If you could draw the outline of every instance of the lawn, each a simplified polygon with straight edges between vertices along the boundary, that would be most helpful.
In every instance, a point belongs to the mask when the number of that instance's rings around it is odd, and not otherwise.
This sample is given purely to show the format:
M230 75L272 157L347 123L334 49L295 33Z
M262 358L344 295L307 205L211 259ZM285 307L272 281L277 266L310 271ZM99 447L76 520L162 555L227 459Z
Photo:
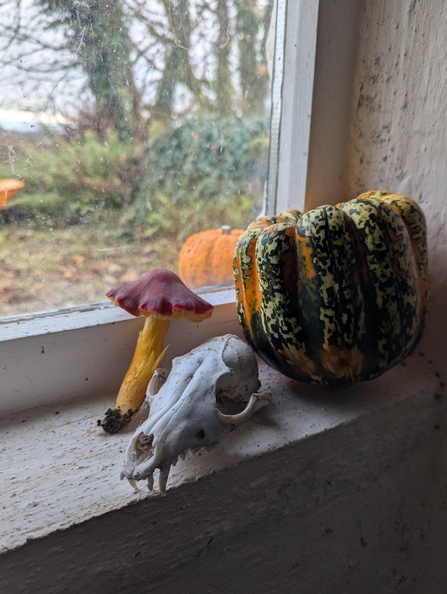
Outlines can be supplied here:
M95 227L78 225L68 228L41 230L10 224L0 225L0 317L55 309L90 303L106 301L105 292L119 282L133 280L154 267L166 267L176 271L177 256L180 245L173 244L172 240L160 239L127 238L115 219Z

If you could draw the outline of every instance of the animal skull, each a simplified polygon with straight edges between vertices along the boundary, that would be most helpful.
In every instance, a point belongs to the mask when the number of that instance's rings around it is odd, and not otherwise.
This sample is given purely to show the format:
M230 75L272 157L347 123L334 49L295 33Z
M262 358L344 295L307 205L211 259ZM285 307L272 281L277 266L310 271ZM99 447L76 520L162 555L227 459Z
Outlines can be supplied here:
M171 466L176 464L179 456L183 460L187 450L193 451L218 444L224 436L259 409L271 401L271 392L256 393L260 386L257 361L252 350L236 336L227 335L211 339L187 354L173 360L172 369L167 377L164 369L155 374L148 387L148 401L153 395L148 419L136 430L127 449L121 479L126 478L136 488L135 481L147 479L149 491L153 489L153 474L156 468L160 469L159 480L159 491L164 495Z

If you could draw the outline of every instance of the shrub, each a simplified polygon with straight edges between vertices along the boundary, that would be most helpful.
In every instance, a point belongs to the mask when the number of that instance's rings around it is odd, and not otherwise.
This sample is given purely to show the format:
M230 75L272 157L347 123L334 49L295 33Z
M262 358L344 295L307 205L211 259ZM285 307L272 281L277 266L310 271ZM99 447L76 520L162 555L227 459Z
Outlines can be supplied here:
M32 222L39 226L54 227L100 221L112 211L122 213L123 234L174 237L181 240L192 232L224 224L243 228L259 211L266 171L267 156L268 118L219 119L206 116L176 121L167 132L153 128L150 141L145 151L135 144L120 141L115 133L109 133L104 142L92 130L74 138L48 135L42 142L21 137L9 147L4 142L0 154L0 177L19 177L25 181L26 187L11 200L1 214L3 221Z
M36 142L30 139L21 138L8 148L8 154L1 154L0 177L19 177L25 181L26 186L7 206L4 217L9 220L44 221L50 220L52 225L59 226L98 219L104 211L120 209L131 202L137 184L139 161L134 155L134 148L130 144L119 141L115 133L109 133L104 142L95 133L88 131L81 137L47 136L44 142Z
M161 234L183 238L192 232L226 223L234 227L245 226L260 208L264 182L266 178L268 118L221 119L208 117L180 120L166 133L156 136L148 145L146 161L146 173L135 200L125 218L134 227L143 228L147 235Z

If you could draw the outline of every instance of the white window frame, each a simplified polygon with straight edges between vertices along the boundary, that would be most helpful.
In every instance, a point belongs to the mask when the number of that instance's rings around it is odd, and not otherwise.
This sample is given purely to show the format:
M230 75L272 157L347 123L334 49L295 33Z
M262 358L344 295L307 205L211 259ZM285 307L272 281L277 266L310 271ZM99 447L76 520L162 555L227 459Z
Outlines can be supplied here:
M291 208L306 210L317 205L340 200L343 195L343 181L346 165L352 85L354 74L360 4L357 0L288 0L283 17L286 24L284 54L277 53L276 59L284 59L277 181L277 212ZM102 395L114 392L120 384L131 358L138 332L144 323L108 303L37 315L32 315L0 321L0 407L7 412L87 396ZM240 334L234 306L235 298L234 291L228 290L202 295L216 307L212 318L198 326L185 322L172 322L167 338L169 358L186 352L209 337L229 332Z

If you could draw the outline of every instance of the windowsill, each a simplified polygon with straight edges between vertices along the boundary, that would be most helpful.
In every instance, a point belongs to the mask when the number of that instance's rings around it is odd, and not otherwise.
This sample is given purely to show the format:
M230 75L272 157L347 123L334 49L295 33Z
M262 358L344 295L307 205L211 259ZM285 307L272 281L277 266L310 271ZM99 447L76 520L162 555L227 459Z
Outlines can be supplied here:
M143 317L136 318L117 307L106 303L99 306L87 306L65 311L0 321L0 350L1 372L0 416L41 406L56 405L89 397L105 396L117 390L131 361L138 335L144 323ZM163 364L169 365L172 358L183 354L213 336L231 333L240 335L241 331L235 315L235 289L207 292L203 297L215 307L212 317L197 325L188 321L172 321L164 344L169 345Z
M0 318L0 325L2 340L7 341L44 335L90 328L106 324L112 324L135 319L132 315L108 301L47 312L36 313L13 317ZM235 302L235 293L234 288L226 288L211 290L204 292L197 292L215 307Z
M136 493L127 482L118 480L124 451L136 422L118 434L109 437L96 427L96 421L110 405L114 397L103 397L56 406L41 407L27 412L19 412L0 422L3 445L0 464L2 469L2 506L1 553L17 548L34 539L40 539L144 500L157 501L160 508L189 484L199 481L198 493L212 488L213 480L226 480L222 471L242 465L245 483L238 486L241 502L257 483L260 495L270 483L281 483L286 490L290 481L306 480L309 468L313 465L318 476L319 457L335 452L334 472L343 474L341 484L348 486L351 474L349 457L355 452L363 458L364 471L380 473L380 468L430 437L440 414L442 386L432 363L421 367L421 357L415 355L378 379L346 388L329 388L290 381L261 363L260 370L262 389L273 391L273 403L259 412L244 425L227 436L214 450L179 462L171 471L166 499L161 499L157 491L149 493L144 483ZM265 462L265 473L272 473L268 455L285 449L296 452L297 464L292 471L279 468L270 476L261 471ZM349 443L346 447L346 431L350 433ZM229 484L235 480L227 473ZM357 481L361 475L357 469Z

